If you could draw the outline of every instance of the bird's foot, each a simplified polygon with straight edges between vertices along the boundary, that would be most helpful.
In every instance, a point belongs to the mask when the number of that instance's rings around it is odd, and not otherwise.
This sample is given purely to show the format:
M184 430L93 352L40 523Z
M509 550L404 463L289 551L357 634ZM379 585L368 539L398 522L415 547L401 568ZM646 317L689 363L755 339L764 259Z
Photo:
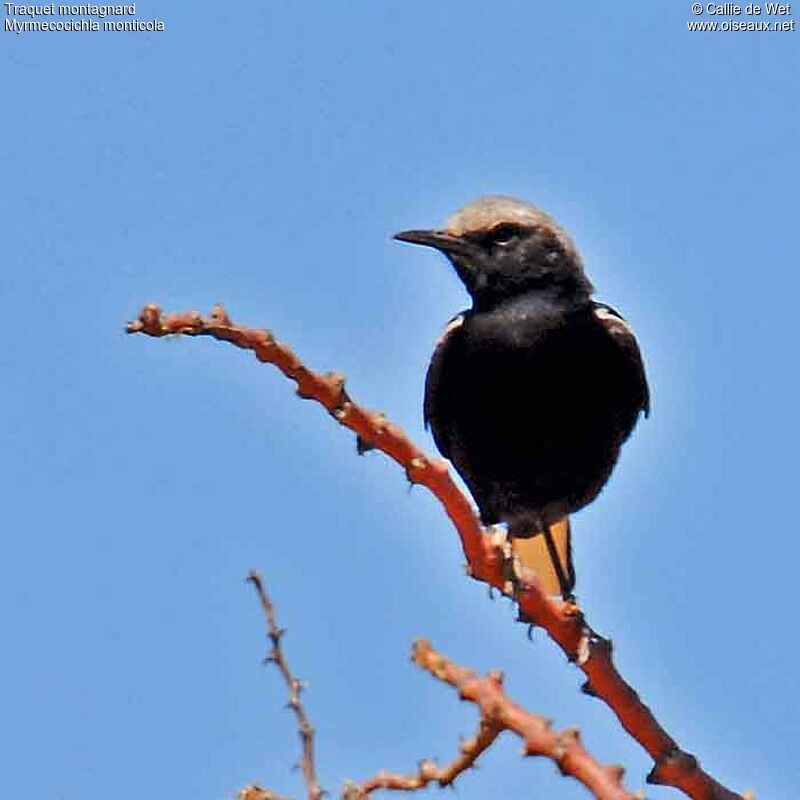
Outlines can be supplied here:
M519 596L521 585L519 574L520 564L513 551L513 538L510 534L506 525L502 524L489 526L488 531L496 548L500 551L502 558L502 566L503 582L502 591L506 595L517 601Z

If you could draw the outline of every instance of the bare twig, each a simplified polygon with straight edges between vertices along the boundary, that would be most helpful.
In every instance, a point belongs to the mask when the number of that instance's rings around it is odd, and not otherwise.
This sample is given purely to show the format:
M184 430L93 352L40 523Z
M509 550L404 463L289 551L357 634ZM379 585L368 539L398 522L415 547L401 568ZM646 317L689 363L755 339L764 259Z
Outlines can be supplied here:
M323 793L317 779L313 750L314 731L301 700L302 683L292 674L281 648L281 641L284 631L277 624L274 610L264 586L261 575L254 569L248 574L248 581L252 583L258 593L267 626L267 634L271 644L271 649L265 661L276 664L290 692L288 705L297 718L302 748L302 756L299 764L306 783L308 800L320 800ZM255 786L241 790L254 792L248 800L262 800L258 793L267 791ZM267 792L263 800L268 800L276 795Z
M474 737L462 743L459 757L442 769L432 760L422 761L416 773L404 775L384 771L359 784L347 784L343 800L363 800L375 790L384 789L409 791L423 788L434 781L443 787L449 785L464 771L474 766L476 759L507 729L523 738L523 756L546 756L552 759L563 774L571 776L580 782L599 800L635 800L643 795L628 793L622 785L624 770L617 766L603 766L590 755L583 745L576 729L568 729L560 733L553 731L550 720L526 710L509 699L504 692L501 673L493 672L482 678L469 669L456 664L435 650L429 642L421 640L414 644L412 657L416 664L440 680L458 689L460 698L475 703L480 713L479 729Z
M502 673L494 671L483 677L465 667L456 664L440 653L425 639L414 643L412 656L415 663L438 679L456 688L461 699L475 703L480 710L482 722L501 730L513 730L523 741L523 756L547 756L555 762L562 774L571 776L583 784L600 800L633 800L642 796L627 792L622 785L623 768L616 765L604 766L591 756L582 743L578 730L572 727L561 732L553 731L551 721L541 715L532 713L512 701L504 692Z
M439 499L458 532L471 576L501 590L506 586L502 549L496 540L483 529L469 501L450 476L447 462L432 458L417 447L399 427L390 422L382 415L370 412L354 402L344 389L344 376L334 373L323 375L308 368L287 345L277 342L270 331L235 325L221 306L215 306L209 319L193 312L163 316L158 305L148 305L143 308L137 321L129 323L127 331L157 337L172 335L208 336L254 352L258 360L273 364L297 383L297 393L302 398L315 400L325 407L340 424L354 431L362 442L362 446L381 450L403 467L412 482L424 485ZM544 595L533 572L520 575L518 597L521 619L544 628L565 653L587 676L584 692L603 700L613 711L626 731L649 753L655 763L647 782L673 786L694 800L744 800L742 796L724 787L702 770L694 756L682 750L660 725L650 710L617 671L611 656L611 643L592 630L578 606Z
M446 766L440 768L435 761L428 759L421 761L417 772L412 774L401 774L383 771L359 784L350 785L344 790L347 797L356 796L365 797L374 791L380 789L410 791L421 789L434 782L443 787L451 785L460 774L474 766L479 756L490 747L504 728L496 720L482 717L478 730L473 737L460 743L458 756Z

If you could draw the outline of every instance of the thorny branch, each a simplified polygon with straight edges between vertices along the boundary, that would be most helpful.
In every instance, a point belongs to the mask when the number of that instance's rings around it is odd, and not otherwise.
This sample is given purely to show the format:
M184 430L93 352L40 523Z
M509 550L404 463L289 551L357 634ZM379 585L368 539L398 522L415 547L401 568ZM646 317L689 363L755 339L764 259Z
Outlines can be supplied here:
M324 795L317 779L313 747L314 731L301 700L302 683L291 672L281 647L281 642L284 632L277 624L274 609L264 586L261 576L256 570L251 570L247 579L254 586L259 597L264 615L271 648L266 660L276 665L289 689L290 695L288 705L297 718L302 748L302 755L299 764L306 784L308 800L319 800ZM240 792L240 800L244 792L252 792L247 796L248 800L268 800L276 796L258 787L250 786ZM257 792L265 792L263 799Z
M404 468L410 481L424 485L438 498L459 533L471 577L502 590L506 587L501 544L483 529L469 501L450 476L447 462L432 458L419 449L398 426L356 404L344 389L344 377L336 373L320 374L308 368L289 347L276 341L270 331L234 325L221 305L215 306L209 319L195 312L162 316L159 306L145 305L137 321L129 323L126 331L158 337L172 335L208 336L254 352L259 361L271 363L296 382L299 397L313 399L325 407L340 424L354 431L364 445L386 453ZM746 796L732 792L703 771L695 757L681 749L619 673L612 660L612 644L590 628L578 606L544 595L533 572L525 571L520 576L517 599L522 620L542 627L587 677L583 691L606 702L625 729L651 756L655 765L647 777L649 783L673 786L694 800L747 800Z
M570 775L585 785L597 800L641 800L643 795L627 793L622 785L623 767L601 765L583 747L577 730L573 728L556 734L549 719L528 711L511 701L504 693L502 673L492 672L482 679L470 669L457 665L436 651L428 641L420 640L413 644L412 658L417 665L438 679L458 689L460 698L475 703L481 715L476 735L460 744L458 756L448 765L440 767L430 759L422 760L416 773L405 775L384 771L360 783L347 782L342 793L342 800L366 800L371 793L379 789L409 791L421 789L434 782L443 787L452 785L459 775L473 767L479 756L490 747L504 730L514 731L524 740L523 756L549 756L564 775ZM247 578L255 587L264 613L271 650L267 660L276 664L290 689L290 706L298 716L303 746L302 768L310 797L321 795L316 779L310 725L299 698L300 684L289 669L281 648L281 641L284 631L278 626L274 609L267 593L260 573L252 569ZM287 800L279 795L258 785L250 785L239 791L237 800Z
M504 730L514 731L523 741L523 756L547 756L555 762L561 772L578 780L599 800L635 800L643 795L628 793L622 785L623 769L618 766L603 766L591 756L582 744L578 731L572 728L559 732L552 731L551 721L540 715L531 713L508 698L503 689L503 675L497 671L481 677L468 668L457 665L435 650L429 642L421 640L414 643L412 655L414 662L438 679L456 688L461 699L475 703L480 713L480 725L476 736L461 744L461 755L448 766L440 769L433 761L422 761L417 774L403 775L383 772L358 785L350 785L345 793L345 800L359 800L378 788L410 790L421 788L432 782L445 786L451 784L460 773L473 766L479 755L487 749Z

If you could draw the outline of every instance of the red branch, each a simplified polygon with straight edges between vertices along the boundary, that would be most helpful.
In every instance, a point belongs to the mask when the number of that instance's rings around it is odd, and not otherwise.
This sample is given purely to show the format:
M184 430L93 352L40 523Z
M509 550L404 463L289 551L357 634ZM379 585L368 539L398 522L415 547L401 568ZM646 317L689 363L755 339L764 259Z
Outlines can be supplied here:
M514 732L523 739L523 756L547 756L555 762L562 774L571 776L581 782L600 800L632 800L642 795L628 793L622 785L623 767L615 765L604 766L594 759L584 747L577 729L569 728L561 732L553 731L551 721L542 715L531 713L508 698L503 689L503 675L499 672L491 672L483 678L468 668L457 665L435 650L429 642L421 640L414 644L412 657L415 663L438 679L456 688L461 699L473 702L479 707L482 721L501 730L506 729Z
M221 306L216 306L208 319L195 312L162 316L159 306L149 305L143 308L137 321L128 324L127 331L158 337L170 335L210 336L253 351L260 361L271 363L297 383L297 394L304 399L312 399L322 404L340 424L354 431L365 445L381 450L404 468L410 481L424 485L439 499L458 532L471 576L501 590L506 588L502 553L495 541L482 527L469 501L450 476L448 462L432 458L417 447L400 428L381 415L369 411L353 402L344 387L344 376L336 373L320 374L308 368L289 347L279 342L266 329L253 329L233 324ZM613 662L611 642L592 630L578 606L545 595L540 589L535 575L529 571L522 575L517 597L521 618L543 628L587 677L583 691L604 701L613 711L626 731L648 752L655 764L647 778L648 782L673 786L694 800L745 800L744 796L727 789L701 769L695 757L681 749L659 724L650 710L618 672Z
M414 644L412 655L414 662L438 679L456 688L461 699L476 703L480 712L480 726L477 735L461 745L461 754L449 765L441 769L431 760L422 761L417 774L405 775L383 772L358 785L351 785L345 792L345 800L360 800L376 789L415 790L437 781L441 786L450 785L460 773L473 766L479 755L487 749L504 730L512 731L523 739L523 756L546 756L553 760L563 775L571 776L580 782L599 800L635 800L644 796L627 792L622 784L623 768L615 765L604 766L594 759L584 747L577 729L571 728L558 733L552 730L552 722L545 717L528 711L508 698L503 689L503 675L496 671L482 678L468 668L457 665L435 650L429 642L421 640Z

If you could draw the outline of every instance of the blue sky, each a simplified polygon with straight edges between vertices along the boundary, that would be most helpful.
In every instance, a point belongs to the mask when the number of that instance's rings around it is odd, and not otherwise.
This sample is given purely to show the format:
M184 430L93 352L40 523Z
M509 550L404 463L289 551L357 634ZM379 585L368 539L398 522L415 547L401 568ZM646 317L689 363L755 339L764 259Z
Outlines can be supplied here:
M463 577L458 541L436 503L377 452L358 459L353 439L272 369L215 341L126 338L122 327L147 300L177 311L224 302L237 321L271 328L317 368L342 370L357 399L388 414L430 449L420 416L424 369L440 328L467 300L455 276L437 254L391 242L394 230L436 225L458 206L487 191L516 195L544 206L573 233L600 298L622 309L638 332L652 386L653 414L634 434L606 491L574 520L578 594L596 628L614 638L619 666L679 742L732 789L755 788L762 799L791 797L796 786L798 647L791 627L796 585L798 187L798 33L689 33L690 3L602 4L524 3L215 3L137 2L138 18L165 20L164 33L1 33L6 142L0 209L3 233L2 472L5 529L0 592L6 653L0 665L5 795L74 800L178 796L216 800L255 780L298 798L296 733L277 675L259 665L265 646L257 602L243 579L252 566L263 571L288 634L286 654L309 686L308 709L317 727L320 779L329 790L382 769L409 770L423 757L449 758L475 724L475 712L408 662L411 640L423 635L462 664L506 670L509 693L562 726L577 724L598 758L627 765L629 788L641 789L650 761L618 728L608 710L578 693L581 676L540 632L529 643L510 606ZM583 788L558 777L551 763L519 759L517 742L506 736L459 785L459 796L585 797ZM649 798L678 796L654 786Z

